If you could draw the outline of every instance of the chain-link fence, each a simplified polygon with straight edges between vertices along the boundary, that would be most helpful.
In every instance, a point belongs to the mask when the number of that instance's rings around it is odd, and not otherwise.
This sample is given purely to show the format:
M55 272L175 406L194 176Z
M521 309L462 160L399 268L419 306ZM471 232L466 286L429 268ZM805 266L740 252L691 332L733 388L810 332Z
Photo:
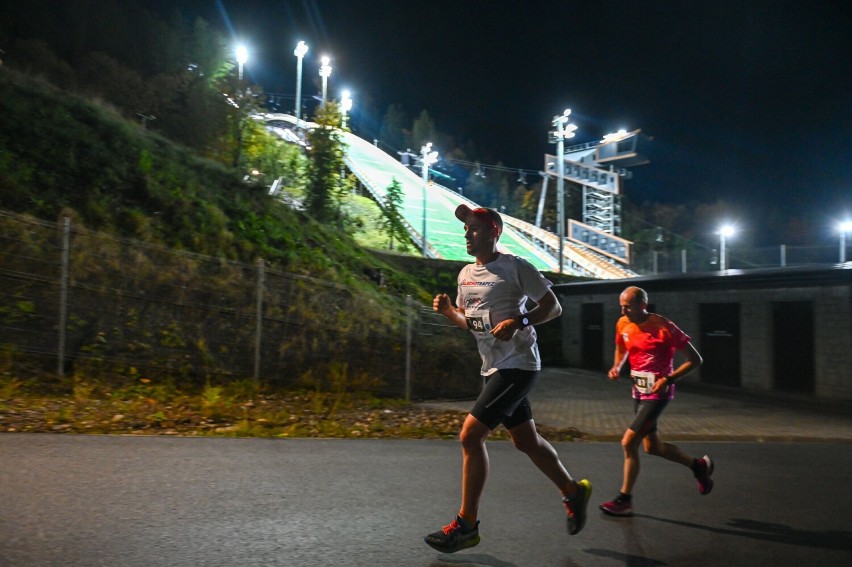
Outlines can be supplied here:
M0 213L0 373L22 379L36 379L45 387L68 388L80 381L129 382L145 378L189 385L235 380L257 380L271 387L337 387L403 397L466 396L477 391L478 356L471 340L410 299L355 292L347 287L309 277L269 270L261 260L253 266L212 257L155 247L72 226L66 218L59 225L8 213Z

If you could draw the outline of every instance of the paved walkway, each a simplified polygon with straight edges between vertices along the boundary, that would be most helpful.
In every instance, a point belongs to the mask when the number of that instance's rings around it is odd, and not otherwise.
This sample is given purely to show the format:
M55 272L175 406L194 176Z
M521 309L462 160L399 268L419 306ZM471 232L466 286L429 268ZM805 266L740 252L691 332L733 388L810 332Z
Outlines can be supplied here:
M686 377L684 384L679 385L675 399L665 411L660 421L660 433L667 439L737 441L837 441L852 442L852 403L830 403L800 396L787 396L769 393L762 395L753 392L689 382L690 377ZM539 383L530 397L536 423L560 428L577 428L591 441L618 441L633 415L629 380L609 381L603 373L567 368L548 368L543 371ZM432 407L468 410L472 404L469 400L425 404Z

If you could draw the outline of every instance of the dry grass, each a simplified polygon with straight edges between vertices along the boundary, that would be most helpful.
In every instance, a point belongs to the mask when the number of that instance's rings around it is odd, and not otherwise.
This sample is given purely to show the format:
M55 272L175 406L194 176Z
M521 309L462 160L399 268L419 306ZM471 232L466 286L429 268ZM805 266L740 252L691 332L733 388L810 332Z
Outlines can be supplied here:
M256 437L295 438L301 437L328 438L432 438L451 439L457 436L465 416L465 412L436 410L398 400L390 400L352 394L305 391L268 395L259 395L240 401L226 395L221 388L209 387L196 396L175 396L165 400L139 395L128 397L113 395L105 399L89 399L84 392L78 392L76 397L38 397L21 395L5 399L0 405L0 432L31 432L54 433ZM544 436L553 441L566 441L585 437L581 432L538 427ZM491 439L507 439L508 435L502 427L497 429Z

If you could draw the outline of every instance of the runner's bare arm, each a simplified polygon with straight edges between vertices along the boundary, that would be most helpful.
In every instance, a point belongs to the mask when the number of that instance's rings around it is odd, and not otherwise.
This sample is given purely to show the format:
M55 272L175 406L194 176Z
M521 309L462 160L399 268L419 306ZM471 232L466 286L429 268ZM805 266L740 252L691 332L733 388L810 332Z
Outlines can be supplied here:
M616 345L616 350L615 350L613 366L608 373L608 378L613 381L618 380L620 372L627 358L627 349L622 345Z
M552 290L548 289L547 293L536 302L536 307L524 314L529 320L529 325L539 325L560 316L562 312L561 306ZM503 340L509 340L517 330L521 329L524 325L516 318L512 318L502 321L493 327L492 334L497 338Z
M437 294L433 300L433 310L443 315L454 325L463 330L468 330L468 325L464 315L464 310L453 306L448 294Z
M691 372L703 363L703 359L692 343L688 342L685 346L678 351L686 357L686 360L675 369L669 376L667 380L669 383L673 383L683 376Z

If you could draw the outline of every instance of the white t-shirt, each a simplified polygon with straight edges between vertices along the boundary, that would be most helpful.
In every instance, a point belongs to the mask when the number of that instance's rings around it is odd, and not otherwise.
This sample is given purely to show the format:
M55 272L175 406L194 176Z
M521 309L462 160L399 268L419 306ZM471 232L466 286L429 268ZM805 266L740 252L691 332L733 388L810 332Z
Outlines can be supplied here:
M485 265L469 264L462 269L458 277L457 305L464 310L469 328L476 338L478 349L483 361L481 374L487 376L501 369L541 370L541 362L536 340L537 336L533 327L529 326L516 332L512 339L505 341L497 340L489 332L500 322L526 312L525 306L527 299L539 300L546 294L552 284L531 264L523 258L501 253L495 260Z

